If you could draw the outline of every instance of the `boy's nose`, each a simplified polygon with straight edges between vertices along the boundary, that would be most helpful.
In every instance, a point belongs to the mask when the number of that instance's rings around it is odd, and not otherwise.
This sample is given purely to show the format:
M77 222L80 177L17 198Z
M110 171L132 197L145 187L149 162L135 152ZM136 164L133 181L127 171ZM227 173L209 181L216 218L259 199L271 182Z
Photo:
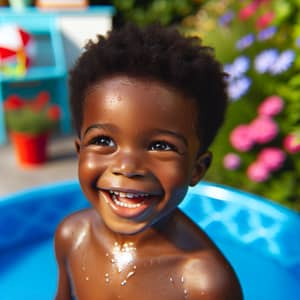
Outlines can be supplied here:
M124 153L119 155L114 164L112 167L112 173L116 175L122 175L128 177L138 177L145 176L146 172L147 171L143 168L142 159L138 154L128 153Z

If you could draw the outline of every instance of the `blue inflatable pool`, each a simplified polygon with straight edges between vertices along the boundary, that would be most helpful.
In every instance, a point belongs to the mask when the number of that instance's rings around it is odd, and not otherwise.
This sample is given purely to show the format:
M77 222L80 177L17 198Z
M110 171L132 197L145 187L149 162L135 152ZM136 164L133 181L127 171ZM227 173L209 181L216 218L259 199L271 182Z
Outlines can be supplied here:
M232 264L240 280L246 300L300 300L300 216L296 213L282 207L260 197L223 186L204 182L189 190L188 194L181 206L182 210L209 234ZM32 189L0 199L0 300L49 300L54 298L56 287L57 273L53 250L53 234L58 223L67 215L88 205L76 181L71 181Z

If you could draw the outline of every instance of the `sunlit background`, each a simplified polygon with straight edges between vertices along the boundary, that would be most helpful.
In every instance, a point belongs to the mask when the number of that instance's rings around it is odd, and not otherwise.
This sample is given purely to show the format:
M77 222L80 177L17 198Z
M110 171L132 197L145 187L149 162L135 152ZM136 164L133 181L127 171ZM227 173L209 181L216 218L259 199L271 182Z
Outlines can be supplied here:
M66 101L67 95L66 87L60 86L60 92L53 92L53 81L67 81L67 72L80 52L80 48L88 38L95 36L96 32L104 33L114 27L119 27L129 21L142 26L156 22L177 27L184 35L201 37L204 44L214 48L216 56L224 65L224 70L228 75L229 106L226 121L213 145L214 161L205 179L228 185L266 197L298 211L300 210L300 121L300 79L299 70L300 66L299 51L300 44L299 1L267 0L246 1L156 0L151 1L114 0L110 1L83 1L73 14L65 10L72 10L71 1L65 1L65 7L58 7L63 40L63 45L51 44L45 47L45 38L38 33L32 36L32 42L17 47L25 51L16 51L14 57L4 60L8 52L2 51L1 72L1 93L2 101L7 101L4 111L7 121L14 122L11 110L16 109L21 101L36 100L47 110L52 109L52 124L56 129L55 133L72 134L68 109ZM1 13L0 46L15 44L11 39L18 34L11 28L4 28L12 14L23 13L25 18L29 8L33 10L38 8L36 15L48 15L52 1L27 1L27 12L12 1L1 1L4 9ZM20 82L24 81L29 84L28 76L35 70L30 68L45 62L49 64L62 58L66 68L59 70L50 69L49 78L36 89L36 83L45 72L36 75L30 82L34 88L26 91ZM42 119L27 125L34 131L49 122ZM38 100L40 90L46 92L53 108L42 99ZM37 116L26 108L23 114L24 122ZM4 138L0 128L0 137L4 146L10 143L8 137ZM20 92L17 100L15 96L16 90L12 83L16 83ZM11 126L7 123L1 130L7 132ZM60 128L53 122L60 118ZM48 51L35 51L44 46ZM56 107L60 108L60 114L55 114ZM9 33L10 39L4 36ZM98 27L90 26L98 23ZM2 78L9 76L10 80ZM17 119L20 124L20 114Z

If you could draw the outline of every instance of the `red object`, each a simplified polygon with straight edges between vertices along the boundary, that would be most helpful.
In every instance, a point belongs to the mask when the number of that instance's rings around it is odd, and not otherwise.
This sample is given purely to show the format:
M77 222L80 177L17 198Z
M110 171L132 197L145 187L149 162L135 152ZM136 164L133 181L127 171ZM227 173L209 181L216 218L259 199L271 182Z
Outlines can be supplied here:
M44 163L47 159L47 146L49 135L49 133L44 133L37 135L32 135L25 133L11 132L10 135L11 140L15 148L16 153L19 164L24 167L30 167L37 166Z
M4 103L4 109L7 110L16 110L22 108L25 104L25 103L19 96L15 95L10 95Z
M16 55L16 52L13 50L5 48L0 46L0 61L8 58L13 57Z
M19 32L23 45L27 45L30 42L31 36L29 33L20 28L19 27Z
M36 111L40 111L49 103L50 97L49 93L47 91L43 91L39 93L36 98L32 101L30 105L33 110Z
M58 105L54 105L49 108L47 113L49 118L54 121L57 121L60 117L60 107Z

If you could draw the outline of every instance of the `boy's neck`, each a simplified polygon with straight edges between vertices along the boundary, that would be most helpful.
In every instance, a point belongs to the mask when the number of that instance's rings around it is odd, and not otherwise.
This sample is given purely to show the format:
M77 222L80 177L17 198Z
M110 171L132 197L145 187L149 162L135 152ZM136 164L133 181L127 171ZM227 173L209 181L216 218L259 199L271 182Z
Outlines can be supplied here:
M168 223L171 222L175 215L179 212L177 208L176 210L169 214L153 225L139 232L132 234L125 234L114 232L109 229L104 225L105 229L105 234L109 240L109 244L119 245L121 246L127 244L135 245L135 247L140 246L146 246L147 244L152 245L155 240L160 239L164 235L165 229L169 227Z

